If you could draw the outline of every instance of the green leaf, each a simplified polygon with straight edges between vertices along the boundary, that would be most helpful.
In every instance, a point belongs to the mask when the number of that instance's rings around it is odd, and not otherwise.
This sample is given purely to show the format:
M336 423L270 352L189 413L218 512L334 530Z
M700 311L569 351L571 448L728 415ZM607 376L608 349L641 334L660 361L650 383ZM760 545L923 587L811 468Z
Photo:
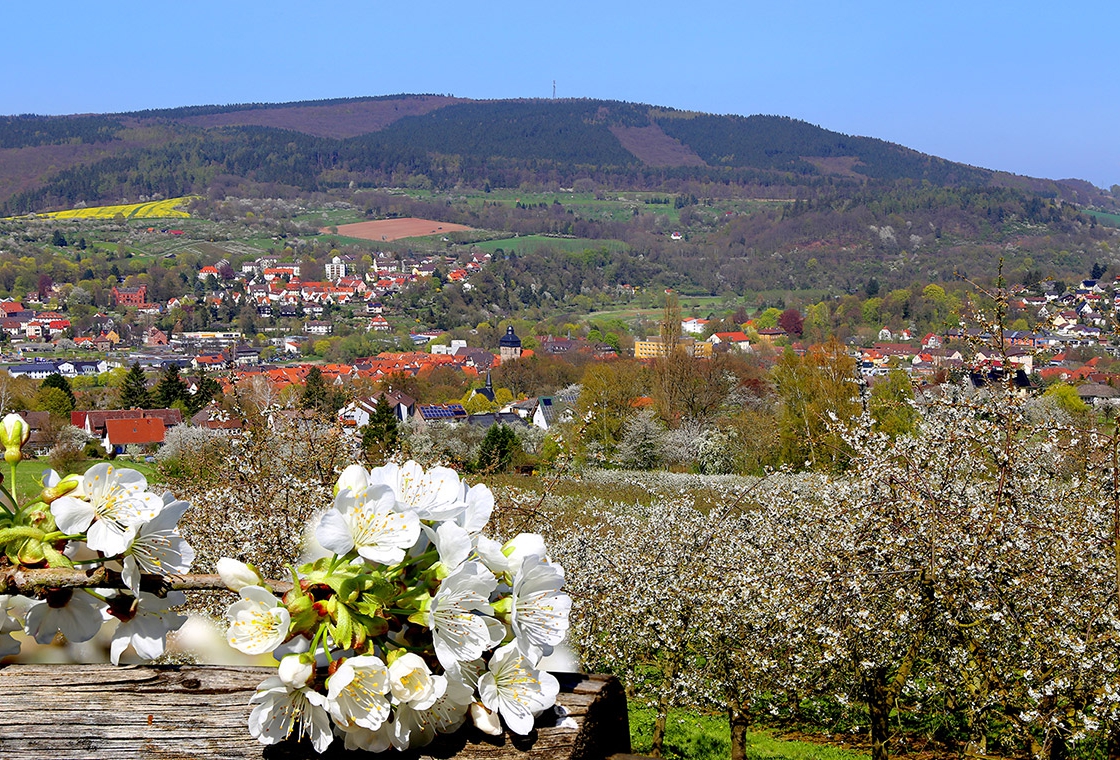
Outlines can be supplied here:
M336 621L331 634L337 644L344 648L350 648L354 636L354 630L352 617L348 607L344 604L338 604L335 611Z

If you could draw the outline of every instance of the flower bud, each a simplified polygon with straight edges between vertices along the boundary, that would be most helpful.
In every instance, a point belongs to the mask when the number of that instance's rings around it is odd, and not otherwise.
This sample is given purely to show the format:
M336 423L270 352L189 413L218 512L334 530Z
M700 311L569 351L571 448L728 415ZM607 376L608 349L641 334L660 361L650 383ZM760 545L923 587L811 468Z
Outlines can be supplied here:
M16 464L22 459L21 449L30 437L30 428L26 421L19 415L15 413L9 413L0 422L0 442L5 448L5 460L10 464Z
M356 493L361 490L367 487L369 483L369 474L361 465L353 464L344 469L334 487L333 493L337 496L340 491L346 489L352 493Z
M44 488L39 497L39 500L47 504L51 503L62 496L66 495L75 490L81 485L82 479L82 475L71 474L55 483Z
M301 654L290 654L283 658L278 667L278 677L288 686L296 689L306 687L314 676L315 669L313 656Z
M254 566L227 557L221 557L217 563L217 571L226 587L232 591L237 592L247 586L266 586L265 582Z
M470 714L475 726L481 731L486 734L499 737L502 733L502 728L499 717L496 713L490 712L486 707L479 703L475 702L470 705Z
M45 554L43 550L43 544L40 540L32 538L27 538L19 547L16 553L16 563L28 567L36 566L45 561ZM11 558L11 552L8 557Z

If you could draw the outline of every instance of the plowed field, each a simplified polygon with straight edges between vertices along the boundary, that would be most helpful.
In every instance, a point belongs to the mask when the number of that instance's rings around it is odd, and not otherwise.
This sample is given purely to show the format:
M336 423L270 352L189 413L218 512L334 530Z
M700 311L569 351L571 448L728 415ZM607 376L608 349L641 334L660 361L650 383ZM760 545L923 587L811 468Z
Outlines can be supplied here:
M417 218L398 218L341 225L337 227L338 235L376 241L391 241L403 238L441 234L472 229L467 226ZM321 232L329 232L324 227Z

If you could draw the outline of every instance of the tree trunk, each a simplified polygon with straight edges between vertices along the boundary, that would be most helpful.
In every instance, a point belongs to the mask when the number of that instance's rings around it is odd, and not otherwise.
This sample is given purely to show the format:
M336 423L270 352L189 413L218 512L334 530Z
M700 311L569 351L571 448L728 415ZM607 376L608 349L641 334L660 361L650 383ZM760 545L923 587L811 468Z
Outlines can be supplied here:
M730 760L746 760L746 737L749 724L748 717L742 709L742 705L737 697L733 702L729 700L728 713L730 728L731 747Z
M668 661L663 666L663 679L658 702L657 713L653 729L650 754L654 757L662 757L668 714L670 706L670 698L678 669L676 656L671 654Z
M864 690L869 716L872 760L889 760L888 746L889 742L889 728L890 702L887 685L885 669L879 668L864 680Z
M650 753L654 757L662 757L669 705L669 697L668 686L662 688L658 704L658 709L653 728Z
M1049 747L1048 760L1068 760L1069 756L1068 745L1064 736L1059 733L1055 733L1050 737Z
M1120 760L1120 725L1114 724L1109 727L1107 746L1107 756L1108 760Z

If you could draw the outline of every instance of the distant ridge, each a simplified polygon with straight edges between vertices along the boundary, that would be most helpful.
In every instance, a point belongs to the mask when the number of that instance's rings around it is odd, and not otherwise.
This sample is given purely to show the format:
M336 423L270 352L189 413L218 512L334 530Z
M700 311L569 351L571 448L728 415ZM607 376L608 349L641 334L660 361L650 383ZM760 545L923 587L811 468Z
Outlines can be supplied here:
M1083 181L1025 178L949 161L875 138L844 135L789 117L712 115L626 102L583 99L519 99L479 101L437 94L399 95L277 103L199 106L101 115L0 117L0 212L13 214L159 195L169 197L208 192L216 185L268 185L275 192L316 192L338 187L374 187L410 182L433 187L467 185L499 187L545 182L565 184L593 175L613 186L656 189L680 182L721 183L756 189L761 195L809 196L870 183L927 182L937 186L1008 186L1083 203L1113 203L1110 195Z
M164 117L197 127L258 126L292 130L319 137L340 139L352 137L383 129L403 117L422 115L446 106L468 101L447 96L422 95L418 96L316 102L278 106L259 105L179 117L171 115Z

